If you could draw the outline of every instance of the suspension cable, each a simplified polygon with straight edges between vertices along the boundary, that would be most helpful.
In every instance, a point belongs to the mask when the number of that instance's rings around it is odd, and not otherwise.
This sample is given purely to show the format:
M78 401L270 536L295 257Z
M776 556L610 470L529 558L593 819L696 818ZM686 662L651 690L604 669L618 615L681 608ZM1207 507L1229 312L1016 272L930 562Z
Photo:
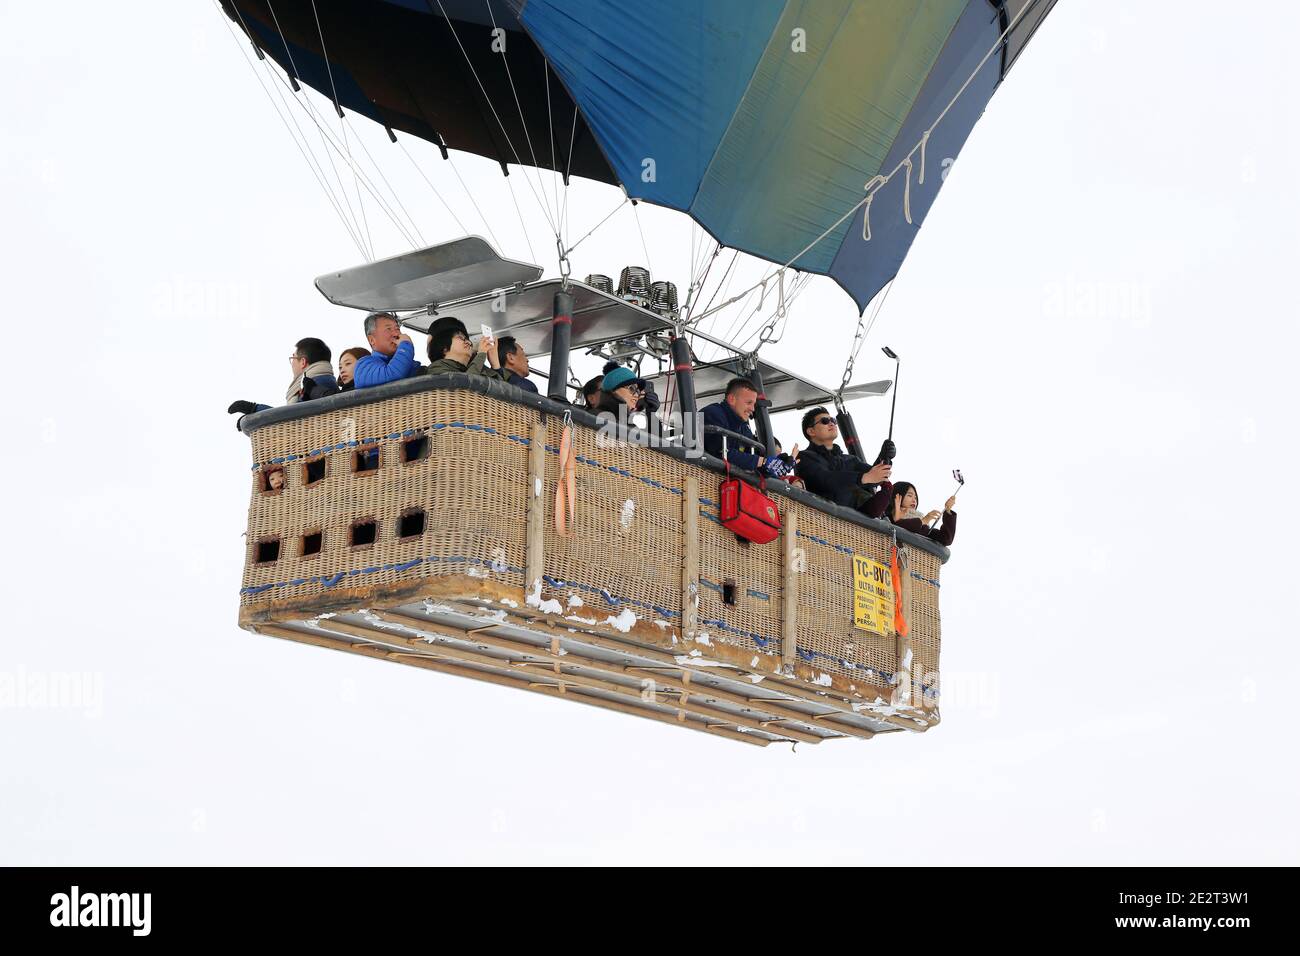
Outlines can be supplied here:
M441 0L436 0L447 24L452 33L473 76L507 143L519 166L525 166L510 137L469 56ZM551 221L549 212L525 174L525 181L551 227L555 229L555 224ZM425 3L429 6L429 0Z
M322 56L325 62L336 112L338 117L348 163L352 169L354 178L354 188L363 224L373 257L373 241L371 237L363 201L361 195L359 179L351 153L344 112L340 103L336 86L332 74L332 66L329 59L315 0L310 0L321 46Z
M588 238L599 228L603 225L626 204L631 200L625 195L624 199L612 210L576 242L564 249L564 254L566 257L571 253L584 241Z
M487 218L483 213L473 194L469 189L449 153L447 160L463 190L466 194L497 248L500 249L504 248L495 234Z
M520 103L510 67L505 42L503 29L501 58L506 70L508 80L521 122L525 137L532 160L532 168L537 179L537 184L541 195L545 197L545 188L541 179L540 170L525 116ZM495 21L491 0L484 0L494 31L499 29ZM559 240L558 219L558 209L554 221L548 215L548 219Z
M633 200L632 209L636 224L646 258L646 265L653 276L654 270L652 261L639 217L639 213L637 203Z
M705 310L701 318L710 314L708 310L712 303L719 293L730 275L737 261L739 252L738 250L733 250L733 254L711 297L705 306ZM700 289L701 297L703 294L703 283Z
M570 222L568 214L569 189L573 151L576 138L576 127L579 111L576 102L574 100L574 110L571 128L571 134L568 153L566 159L566 169L563 179L565 187L563 197L563 210L561 215L565 237L566 245L568 240Z
M271 0L267 0L267 6L280 37L282 43L294 77L295 85L295 94L301 90L302 78L297 68L292 52L281 28ZM326 150L326 156L343 197L343 201L347 208L359 235L363 233L358 216L347 196L346 189L339 174L332 155ZM318 130L324 144L325 140L324 131L318 122ZM365 254L368 260L373 261L373 252L369 250Z
M894 283L892 279L878 298L876 306L872 311L870 320L866 320L866 310L860 315L855 332L848 359L846 363L837 397L841 394L848 385L852 376L856 360L866 342L867 337L888 296Z
M354 165L353 169L359 174L361 183L407 241L412 247L416 247L416 240L407 230L377 190L374 184L365 172ZM322 138L324 144L342 157L343 152L333 135L323 123L319 114L308 98L304 97L291 96L292 101L300 106L307 114L308 119L315 125ZM283 86L291 90L292 88L288 78L277 73L269 64L265 64L269 74Z
M547 105L548 133L551 149L552 164L551 164L553 196L559 229L563 229L564 224L559 212L560 208L559 191L559 177L555 146L552 107L549 83L550 68L548 59L543 58L545 90Z
M535 262L537 257L532 245L526 224L510 177L505 176L513 203L516 209L522 232L529 250L530 257Z
M253 75L266 96L307 165L361 255L366 256L366 250L343 211L310 151L304 146L305 138L299 126L296 136L290 120L297 126L297 121L291 110L286 113L276 101L272 91L274 87L268 87L258 71L256 66L248 55L221 7L220 0L214 0L221 16L232 38ZM238 8L234 8L238 14Z
M443 196L426 174L415 159L400 140L395 140L403 152L419 174L430 188L443 207L456 223L462 232L468 235L469 231Z
M366 146L362 137L357 136L358 144L387 189L397 207L402 212L422 246L426 245L424 238L416 222L402 202L399 195L388 180L381 167L376 161Z
M695 318L690 311L691 303L697 291L702 294L703 286L706 281L714 263L723 248L721 242L715 242L715 247L703 270L703 274L699 282L692 282L688 289L685 305L683 309L683 314L689 316L689 320L693 322Z

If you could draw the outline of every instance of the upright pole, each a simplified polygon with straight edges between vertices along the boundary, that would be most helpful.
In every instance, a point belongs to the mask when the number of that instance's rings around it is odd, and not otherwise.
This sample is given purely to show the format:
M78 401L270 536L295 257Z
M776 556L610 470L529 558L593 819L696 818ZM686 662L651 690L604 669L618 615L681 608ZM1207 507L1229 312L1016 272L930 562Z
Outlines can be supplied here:
M770 457L776 455L776 442L772 430L769 409L771 404L765 393L761 371L756 364L749 374L749 378L756 388L758 395L754 417L757 425L757 437L764 446L765 450L765 456Z
M846 446L846 450L863 462L867 462L867 457L861 445L852 416L843 406L837 406L836 418L840 434Z
M887 346L882 348L882 352L888 357L894 359L896 363L896 368L893 386L893 394L891 400L891 412L888 436L888 439L892 441L892 432L894 421L894 415L898 390L898 380L901 367L901 361L897 355Z
M548 397L563 402L568 402L567 387L570 352L573 300L573 296L562 288L554 294L550 370L548 380Z
M685 337L673 334L669 337L673 369L676 380L677 392L677 401L682 420L684 446L689 449L695 448L702 438L697 433L696 424L698 408L693 379L693 366L690 349Z

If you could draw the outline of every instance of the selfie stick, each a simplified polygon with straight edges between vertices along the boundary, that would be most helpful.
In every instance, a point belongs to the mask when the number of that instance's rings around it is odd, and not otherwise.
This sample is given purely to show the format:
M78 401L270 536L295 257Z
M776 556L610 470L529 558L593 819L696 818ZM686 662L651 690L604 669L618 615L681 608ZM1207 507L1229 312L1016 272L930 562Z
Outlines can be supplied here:
M892 441L892 433L898 388L898 378L901 362L896 354L887 346L882 348L882 352L888 357L896 360L896 367L893 391L893 397L891 400L891 412L888 438Z

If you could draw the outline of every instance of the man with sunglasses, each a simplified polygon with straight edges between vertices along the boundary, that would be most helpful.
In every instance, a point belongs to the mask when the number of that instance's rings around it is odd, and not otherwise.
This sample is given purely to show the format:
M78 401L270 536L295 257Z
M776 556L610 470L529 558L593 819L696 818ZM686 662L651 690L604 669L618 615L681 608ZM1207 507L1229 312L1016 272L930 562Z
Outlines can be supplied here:
M877 465L869 465L842 451L835 443L839 431L836 421L823 406L811 410L802 417L801 428L810 445L798 456L797 475L803 479L808 490L844 506L856 509L868 517L878 518L884 515L890 501L892 460L897 451L889 439L882 446Z

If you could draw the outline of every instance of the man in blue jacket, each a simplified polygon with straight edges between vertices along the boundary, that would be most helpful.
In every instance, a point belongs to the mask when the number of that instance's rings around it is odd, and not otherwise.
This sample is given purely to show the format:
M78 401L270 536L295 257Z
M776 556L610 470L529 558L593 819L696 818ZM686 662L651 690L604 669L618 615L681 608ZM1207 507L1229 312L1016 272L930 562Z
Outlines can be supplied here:
M762 446L755 437L749 423L753 416L758 398L758 391L751 381L737 376L729 382L722 402L714 403L702 409L703 424L721 427L754 439L754 445L744 445L736 439L726 439L727 459L733 466L753 471L763 464L774 474L788 470L777 456L769 458L762 454ZM706 452L718 458L723 458L724 435L705 431L704 446Z
M396 381L423 373L419 362L415 360L413 344L409 336L403 333L396 317L390 313L372 313L365 318L364 329L372 354L359 360L355 366L353 377L356 390Z

